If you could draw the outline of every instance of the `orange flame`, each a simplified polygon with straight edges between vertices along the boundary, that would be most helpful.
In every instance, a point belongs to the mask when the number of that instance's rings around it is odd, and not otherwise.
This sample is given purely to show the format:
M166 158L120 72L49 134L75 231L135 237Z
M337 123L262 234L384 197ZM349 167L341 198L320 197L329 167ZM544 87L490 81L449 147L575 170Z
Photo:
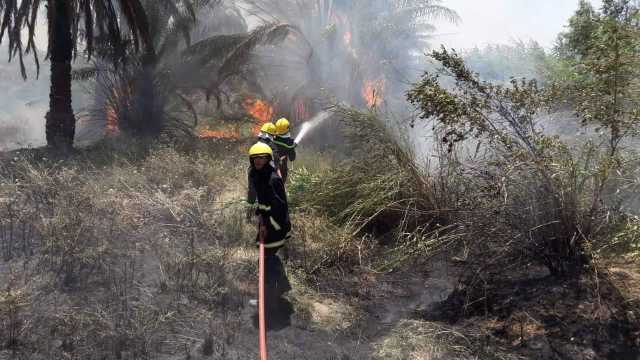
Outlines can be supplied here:
M126 108L129 106L129 102L132 97L132 88L131 84L126 86L119 86L111 89L111 95L106 103L104 108L106 121L105 130L105 134L108 136L114 136L120 134L119 117L118 108L117 104Z
M356 51L353 47L352 44L352 34L350 31L346 31L343 36L345 46L347 50L352 56L356 58L358 57Z
M254 126L253 131L254 135L257 135L260 131L261 126L265 123L270 122L274 114L274 110L272 106L268 103L260 99L254 99L248 98L243 101L243 106L247 112L249 114L259 122Z
M309 118L309 115L306 109L306 107L303 99L298 98L294 103L295 114L296 116L296 120L301 121L303 121Z
M375 80L365 80L362 91L363 98L366 102L369 107L378 107L382 103L383 99L384 90L385 84L385 80L382 78Z
M349 47L351 47L352 33L350 31L346 31L343 36L345 44Z
M225 130L212 130L208 127L204 127L198 130L198 137L202 139L208 139L212 138L223 139L239 139L240 135L239 131L231 129Z
M105 134L108 136L114 136L120 133L117 111L114 106L108 103L105 107L106 124L105 129Z

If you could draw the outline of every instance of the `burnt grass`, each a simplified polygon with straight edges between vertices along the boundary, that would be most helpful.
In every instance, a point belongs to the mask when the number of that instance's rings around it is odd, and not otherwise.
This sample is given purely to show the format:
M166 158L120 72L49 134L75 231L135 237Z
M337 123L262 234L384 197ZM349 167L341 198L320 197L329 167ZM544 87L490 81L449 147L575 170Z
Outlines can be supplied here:
M598 274L588 273L567 280L551 276L544 269L532 267L519 273L509 275L503 274L486 282L484 286L455 289L447 299L418 314L424 320L441 322L462 327L480 327L486 331L485 339L478 344L478 353L484 353L494 347L507 348L509 352L533 359L640 359L640 323L637 318L638 306L623 293L618 279L608 272Z
M20 270L32 305L19 309L16 323L23 331L9 343L0 344L0 356L15 352L26 358L82 357L94 352L108 358L124 358L124 352L139 358L201 358L210 358L211 348L221 348L242 358L253 358L256 335L251 323L247 300L255 295L254 250L251 240L243 245L236 234L245 235L244 213L220 207L232 190L246 169L240 167L235 174L219 164L219 157L192 158L192 152L180 153L166 149L148 156L146 149L118 155L107 146L103 151L81 150L71 155L78 163L79 175L64 193L94 195L112 205L115 233L103 240L115 250L103 254L109 273L94 272L82 286L56 288L51 272L30 267L37 263L38 247L10 263ZM405 320L431 322L466 336L464 347L473 352L462 357L432 357L437 358L490 359L495 349L527 359L640 359L640 271L634 263L597 265L597 275L591 267L573 278L554 278L542 267L530 266L513 271L498 268L471 287L462 265L452 265L456 249L435 258L405 261L393 272L369 271L368 259L383 258L394 242L387 236L398 219L388 215L364 230L376 240L375 250L360 259L357 252L336 252L330 238L319 238L315 231L329 229L316 224L316 216L299 212L293 215L298 227L287 265L291 277L299 281L292 301L296 307L292 325L273 334L273 352L287 358L315 358L370 359L380 342L393 334L393 330ZM3 175L8 178L28 164L49 167L66 157L38 149L0 154ZM232 142L207 142L206 149L210 154L233 153L247 144ZM203 204L198 212L188 206L194 203L191 193L198 187L214 189L196 196ZM132 322L121 322L121 314L135 312L144 315ZM49 310L37 304L51 303L67 312ZM0 276L7 276L8 268L0 261ZM133 250L125 244L136 241L142 250ZM96 219L100 213L102 202L94 203ZM175 209L185 209L183 217L172 215ZM303 239L303 228L315 235ZM158 276L159 264L169 275ZM108 325L112 320L121 325L114 330ZM181 275L196 274L190 283ZM213 283L221 291L207 292ZM176 246L164 249L165 239ZM41 176L44 190L49 177ZM79 186L87 181L97 188ZM79 211L69 207L68 217ZM99 227L105 224L97 221L88 225ZM127 293L125 301L115 289ZM124 276L136 269L136 277ZM124 260L116 250L126 251ZM108 191L115 186L118 196ZM64 191L64 185L50 190ZM205 278L217 281L203 284ZM51 199L62 198L52 192ZM103 307L87 306L93 302ZM43 171L48 176L60 176Z

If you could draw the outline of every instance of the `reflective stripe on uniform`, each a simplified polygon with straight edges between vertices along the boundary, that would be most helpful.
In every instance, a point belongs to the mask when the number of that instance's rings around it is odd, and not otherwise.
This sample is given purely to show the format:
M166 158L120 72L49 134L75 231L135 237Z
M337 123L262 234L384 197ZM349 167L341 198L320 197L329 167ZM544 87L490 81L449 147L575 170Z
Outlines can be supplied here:
M289 145L285 143L280 142L275 140L273 140L273 144L274 143L278 145L282 146L288 149L293 149L297 146L293 145Z
M285 239L279 241L270 243L265 243L264 246L266 248L273 248L278 247L284 245L285 241Z
M273 217L270 217L270 221L273 226L277 231L281 230L281 226L277 223Z

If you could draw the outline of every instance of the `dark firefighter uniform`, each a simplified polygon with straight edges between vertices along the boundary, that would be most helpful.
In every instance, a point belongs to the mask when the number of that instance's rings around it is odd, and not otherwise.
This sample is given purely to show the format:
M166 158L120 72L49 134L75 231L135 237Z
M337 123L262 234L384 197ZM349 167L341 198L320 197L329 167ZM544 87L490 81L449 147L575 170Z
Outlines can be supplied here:
M277 305L282 294L288 292L291 288L282 263L277 254L278 250L283 246L289 236L288 234L291 229L287 199L282 179L270 162L260 169L255 168L254 159L258 156L267 156L272 157L273 153L270 147L264 143L258 142L250 148L250 156L251 168L249 176L249 180L255 190L257 198L257 206L256 213L260 218L261 225L266 227L266 238L264 239L265 253L265 308L273 310ZM259 241L260 231L256 240Z
M295 149L296 145L289 132L289 121L285 118L281 118L276 123L276 135L273 141L277 148L279 159L280 157L280 163L279 167L284 184L286 183L288 176L288 161L295 161L296 157L296 153Z
M272 149L272 165L277 171L280 166L280 159L277 146L273 142L273 137L276 131L275 125L271 123L265 123L262 127L259 135L258 136L258 142L266 144ZM249 184L248 188L247 201L250 204L255 204L256 198L256 194L251 182L249 178L248 184ZM251 166L249 172L249 174L251 170Z

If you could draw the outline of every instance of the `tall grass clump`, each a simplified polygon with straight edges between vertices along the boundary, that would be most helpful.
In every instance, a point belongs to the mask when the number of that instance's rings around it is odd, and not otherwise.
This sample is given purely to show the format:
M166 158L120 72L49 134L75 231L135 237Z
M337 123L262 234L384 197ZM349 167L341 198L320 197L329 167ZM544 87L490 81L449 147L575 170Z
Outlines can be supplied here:
M342 127L347 143L345 147L345 159L337 162L330 168L314 171L304 168L294 170L289 188L297 219L301 219L301 214L312 213L315 220L325 218L330 222L324 225L330 229L330 225L341 231L331 231L331 236L337 244L335 256L340 256L342 264L348 263L345 258L350 259L357 264L387 269L403 264L419 255L424 258L434 254L459 240L459 236L444 236L460 230L451 221L455 206L459 204L464 190L457 181L459 175L453 162L443 165L438 171L431 173L417 165L411 148L400 132L393 132L387 124L390 120L382 118L380 114L343 107L336 107L333 114L342 121ZM382 261L361 263L379 244L392 249ZM321 262L327 264L332 262L327 258ZM317 222L306 221L315 226Z

